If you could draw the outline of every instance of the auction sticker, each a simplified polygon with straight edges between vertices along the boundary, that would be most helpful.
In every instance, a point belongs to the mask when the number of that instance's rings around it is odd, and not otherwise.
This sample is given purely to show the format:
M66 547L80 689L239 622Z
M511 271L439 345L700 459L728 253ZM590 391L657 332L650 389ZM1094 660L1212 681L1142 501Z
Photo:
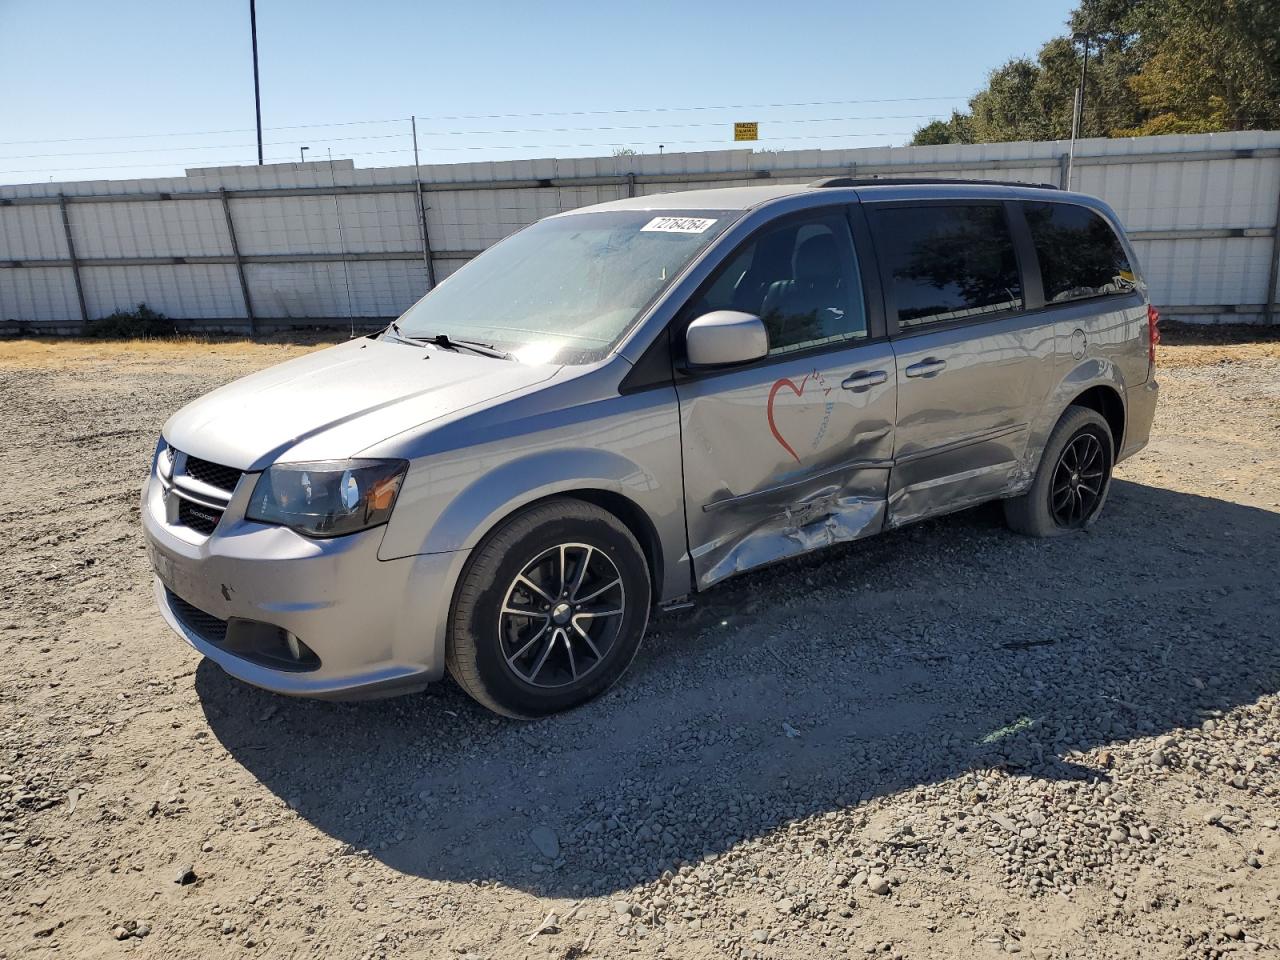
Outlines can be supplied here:
M699 234L704 232L717 222L716 219L665 216L654 218L641 228L641 232L665 232Z

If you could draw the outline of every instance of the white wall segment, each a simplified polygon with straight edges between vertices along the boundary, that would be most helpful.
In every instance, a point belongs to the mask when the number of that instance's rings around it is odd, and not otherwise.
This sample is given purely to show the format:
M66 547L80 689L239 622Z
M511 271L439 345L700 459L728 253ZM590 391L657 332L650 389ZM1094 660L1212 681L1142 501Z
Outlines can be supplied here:
M396 317L427 288L412 166L356 169L351 160L191 169L185 177L0 186L0 321L73 327L81 316L57 197L112 198L141 195L137 201L72 199L67 210L90 318L144 303L182 321L234 321L247 315L219 191L301 188L322 191L321 195L231 196L229 203L250 296L259 323ZM1080 140L1071 187L1106 199L1132 234L1154 301L1187 320L1259 322L1268 301L1280 192L1280 131ZM956 177L1061 184L1068 144L1062 142L756 152L738 149L695 153L422 165L427 226L437 280L460 268L467 257L543 216L620 197L755 183L804 183L820 175ZM398 193L342 193L343 187L404 186ZM639 182L576 183L583 178L630 175ZM1185 235L1206 230L1234 230L1232 237ZM104 264L125 257L166 262ZM447 189L449 184L480 184L479 188ZM33 196L51 201L37 205L22 204ZM1160 231L1166 236L1143 239L1143 232ZM181 262L188 258L215 258L215 262ZM652 175L679 179L646 183Z

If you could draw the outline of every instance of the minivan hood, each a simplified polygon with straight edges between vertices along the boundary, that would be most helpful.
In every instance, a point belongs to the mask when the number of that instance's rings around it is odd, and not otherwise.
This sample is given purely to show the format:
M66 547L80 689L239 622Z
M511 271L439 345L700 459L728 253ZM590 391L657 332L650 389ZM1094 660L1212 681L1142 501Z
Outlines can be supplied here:
M165 439L179 450L241 470L261 470L289 451L289 461L351 457L364 448L402 432L550 378L560 368L547 365L531 365L429 347L362 338L295 359L242 378L197 399L172 416L163 429Z

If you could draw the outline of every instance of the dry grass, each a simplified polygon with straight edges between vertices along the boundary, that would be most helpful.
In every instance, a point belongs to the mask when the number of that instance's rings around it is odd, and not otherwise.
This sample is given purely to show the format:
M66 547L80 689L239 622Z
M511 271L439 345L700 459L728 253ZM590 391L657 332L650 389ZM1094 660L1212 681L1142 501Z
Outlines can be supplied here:
M1157 349L1157 368L1170 368L1247 363L1268 360L1280 360L1280 341L1215 344L1161 344Z
M218 339L183 337L115 341L107 340L49 338L0 341L0 366L12 368L35 368L62 369L80 364L116 360L140 363L181 360L196 355L232 358L255 356L263 359L264 365L289 359L341 341L344 337L331 333L321 335L299 335L287 340Z

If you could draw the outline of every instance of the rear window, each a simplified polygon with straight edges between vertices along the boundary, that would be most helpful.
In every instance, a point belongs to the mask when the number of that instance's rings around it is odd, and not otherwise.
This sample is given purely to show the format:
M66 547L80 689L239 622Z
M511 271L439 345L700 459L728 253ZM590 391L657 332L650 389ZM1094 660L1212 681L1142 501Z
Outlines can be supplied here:
M889 276L890 291L901 329L980 317L1023 307L1023 292L1013 243L1002 204L949 204L932 206L888 207L870 210L878 248Z
M1115 232L1107 221L1094 211L1074 204L1049 202L1026 202L1023 207L1039 261L1046 302L1057 303L1127 292L1133 289L1135 279L1132 267Z

